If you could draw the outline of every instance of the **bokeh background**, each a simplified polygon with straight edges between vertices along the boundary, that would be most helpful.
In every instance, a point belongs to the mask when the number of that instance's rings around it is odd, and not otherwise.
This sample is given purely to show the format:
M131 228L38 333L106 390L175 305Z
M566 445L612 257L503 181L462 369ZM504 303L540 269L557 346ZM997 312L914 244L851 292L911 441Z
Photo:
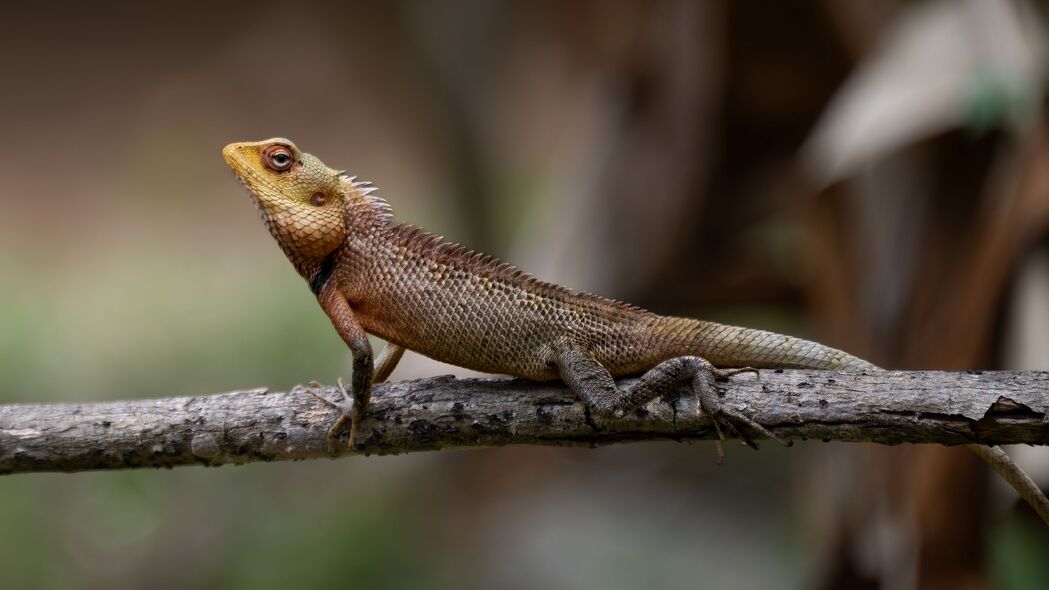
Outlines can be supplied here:
M704 317L816 338L896 369L1049 368L1049 141L1046 124L1046 7L1021 0L602 1L405 0L385 2L0 3L0 402L77 401L208 393L263 385L277 389L349 375L349 355L218 155L226 142L286 135L328 163L375 182L401 219L521 265L542 278L628 300L662 313ZM278 588L291 587L489 588L1049 588L1049 535L1026 506L966 452L936 447L885 447L808 442L789 449L735 450L719 469L709 444L650 443L590 450L510 448L213 469L13 476L0 479L0 588ZM393 379L461 371L408 354ZM1023 448L1011 450L1044 486L1049 484L1049 453Z

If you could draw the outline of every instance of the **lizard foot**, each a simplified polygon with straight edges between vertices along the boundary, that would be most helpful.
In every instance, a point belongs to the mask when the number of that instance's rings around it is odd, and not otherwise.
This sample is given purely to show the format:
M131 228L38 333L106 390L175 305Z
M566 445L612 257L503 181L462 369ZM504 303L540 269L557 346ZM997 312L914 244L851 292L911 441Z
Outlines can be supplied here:
M337 454L338 446L338 436L349 420L351 426L348 445L351 450L354 448L358 423L362 417L363 412L354 402L341 378L336 381L342 397L341 402L334 402L318 394L310 389L304 391L316 398L326 405L342 413L327 433L327 445L329 453L333 455Z
M756 450L759 448L757 443L743 430L736 425L742 425L785 446L792 446L792 442L786 440L769 430L749 416L735 409L721 403L721 394L715 385L715 381L723 381L742 373L751 372L760 377L758 370L750 367L730 369L719 369L711 366L706 378L699 382L695 388L701 411L710 417L718 437L715 441L717 456L717 464L721 465L724 461L724 451L725 431L738 438L746 445Z

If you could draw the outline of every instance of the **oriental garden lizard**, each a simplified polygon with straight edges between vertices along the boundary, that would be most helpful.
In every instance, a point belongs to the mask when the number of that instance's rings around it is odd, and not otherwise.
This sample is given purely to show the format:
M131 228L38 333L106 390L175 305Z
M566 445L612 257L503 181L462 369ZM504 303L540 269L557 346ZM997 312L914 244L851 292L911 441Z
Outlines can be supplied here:
M544 282L490 256L481 254L407 224L393 224L390 204L373 194L376 187L329 167L288 140L275 137L266 141L233 143L223 149L223 157L250 194L272 236L310 288L353 355L352 384L341 403L319 398L342 413L328 434L329 449L334 453L340 432L350 421L349 448L354 449L358 428L368 408L372 385L387 379L406 348L447 363L483 372L507 374L538 381L560 380L596 414L618 417L681 385L689 385L717 431L718 460L725 429L752 445L747 430L787 443L743 413L720 403L715 381L758 368L793 368L864 371L880 370L865 360L814 342L770 332L684 318L662 316L625 303ZM970 446L1009 480L1030 503L1049 517L1049 501L1000 449ZM368 333L388 342L374 367ZM639 374L641 378L624 390L617 386L615 378Z

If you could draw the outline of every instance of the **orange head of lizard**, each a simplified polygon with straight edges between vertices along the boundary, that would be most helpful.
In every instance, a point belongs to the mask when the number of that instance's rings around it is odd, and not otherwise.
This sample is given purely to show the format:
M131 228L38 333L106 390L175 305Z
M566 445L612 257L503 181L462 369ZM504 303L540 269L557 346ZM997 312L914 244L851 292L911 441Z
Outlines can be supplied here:
M263 141L231 143L223 149L223 156L236 175L247 188L270 232L300 273L307 278L320 267L325 257L343 244L347 236L347 201L356 195L357 188L337 171L327 167L318 158L300 151L291 141L280 137Z

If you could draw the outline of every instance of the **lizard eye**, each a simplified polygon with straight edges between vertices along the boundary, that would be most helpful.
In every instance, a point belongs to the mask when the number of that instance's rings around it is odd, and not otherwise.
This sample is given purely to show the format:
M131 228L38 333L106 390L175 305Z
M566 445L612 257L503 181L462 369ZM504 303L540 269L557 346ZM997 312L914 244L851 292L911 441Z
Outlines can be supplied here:
M281 145L273 145L265 148L262 152L262 160L266 167L276 172L284 172L291 168L294 161L294 157L291 151L288 147Z

